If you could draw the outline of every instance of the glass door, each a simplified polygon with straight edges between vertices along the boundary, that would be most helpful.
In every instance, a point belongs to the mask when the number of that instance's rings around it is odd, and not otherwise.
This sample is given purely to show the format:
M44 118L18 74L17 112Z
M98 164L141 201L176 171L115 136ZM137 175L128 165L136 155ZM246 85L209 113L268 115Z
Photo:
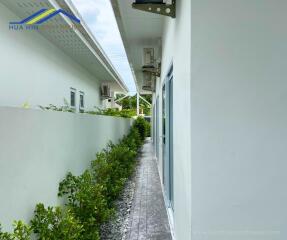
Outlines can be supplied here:
M159 125L160 121L159 116L160 118L159 111L159 98L157 95L156 102L156 157L158 161L159 157L159 145L160 147L159 143L160 139L159 141Z
M174 173L173 152L173 77L171 77L168 82L169 86L169 180L169 198L172 209L174 209Z
M166 186L167 178L166 180L167 166L167 159L166 142L166 124L167 120L166 115L166 84L164 84L162 90L162 157L163 161L162 162L163 184L166 191Z
M163 181L166 199L167 199L170 206L173 210L174 194L174 188L173 181L174 183L173 174L173 73L172 67L167 77L164 85L162 91L162 102L163 106L162 115L162 133L163 155Z

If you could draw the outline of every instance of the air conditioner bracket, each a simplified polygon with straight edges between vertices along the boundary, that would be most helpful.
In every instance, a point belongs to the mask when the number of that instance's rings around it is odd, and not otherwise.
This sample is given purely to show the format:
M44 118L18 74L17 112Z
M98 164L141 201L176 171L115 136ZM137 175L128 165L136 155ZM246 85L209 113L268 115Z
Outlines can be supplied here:
M133 3L132 6L135 9L139 10L153 13L171 17L174 18L176 18L176 0L172 0L172 4L164 4L144 3Z

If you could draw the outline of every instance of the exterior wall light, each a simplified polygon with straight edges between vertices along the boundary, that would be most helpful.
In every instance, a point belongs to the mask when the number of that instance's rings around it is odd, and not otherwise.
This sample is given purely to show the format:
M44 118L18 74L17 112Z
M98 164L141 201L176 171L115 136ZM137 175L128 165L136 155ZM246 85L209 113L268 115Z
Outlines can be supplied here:
M162 1L164 0L135 0L135 1L132 5L133 8L139 10L148 12L162 15L167 16L174 18L176 17L176 0L172 0L172 4L167 4Z

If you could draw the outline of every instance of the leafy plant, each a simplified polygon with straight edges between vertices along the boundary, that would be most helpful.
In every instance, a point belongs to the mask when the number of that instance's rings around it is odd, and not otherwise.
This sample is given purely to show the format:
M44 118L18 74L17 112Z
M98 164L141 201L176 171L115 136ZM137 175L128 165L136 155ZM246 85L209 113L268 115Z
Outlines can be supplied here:
M20 240L29 240L31 236L32 231L31 227L27 225L21 221L15 221L14 224L14 235L15 239Z
M105 186L105 197L107 200L110 207L112 207L113 202L116 200L123 188L125 183L128 178L132 173L134 168L136 152L130 149L126 146L122 144L112 146L108 146L106 150L98 154L96 158L91 165L92 173L96 182L104 186Z
M23 103L22 106L24 109L29 109L30 107L29 101L28 103L27 101Z
M147 120L146 123L146 137L151 137L151 125Z
M140 147L141 146L143 142L140 136L139 132L136 128L132 128L129 134L122 139L121 142L123 144L131 150L135 152L137 152Z
M125 109L120 111L117 109L104 109L96 108L96 110L92 111L87 111L84 113L95 115L116 116L114 117L117 117L130 118L134 116L136 116L136 110L129 109Z
M134 112L136 112L137 106L137 95L127 97L123 98L126 95L118 94L116 100L118 100L118 103L122 105L123 110L127 109L128 110L134 110ZM144 111L142 112L146 115L150 116L151 114L151 108L149 104L147 103L148 101L151 105L152 103L152 95L141 95L141 96L143 99L140 98L139 103L140 109ZM142 100L145 99L146 101ZM136 115L135 113L134 116Z
M43 110L49 110L61 112L69 112L74 113L75 111L75 109L71 107L70 106L70 105L66 99L64 97L64 106L58 107L52 104L49 104L49 106L43 106L39 105L39 108Z
M71 173L68 173L65 178L60 182L58 196L64 198L65 202L65 207L51 207L45 208L44 204L38 204L35 209L34 213L34 217L31 221L31 227L20 221L14 223L14 233L2 232L0 225L0 240L30 240L32 231L38 240L100 240L99 234L100 226L114 215L114 203L124 188L126 181L132 174L135 168L137 152L142 145L144 140L147 136L149 127L146 121L139 117L135 121L128 135L123 138L118 144L109 143L105 149L96 155L96 159L91 162L91 167L79 176L75 176Z
M0 239L3 240L30 240L31 238L32 231L31 227L27 225L21 221L14 221L13 225L14 229L13 233L3 232L0 224Z
M83 228L79 221L77 220L69 209L64 210L59 207L49 207L46 209L43 204L38 204L34 212L35 213L34 217L31 222L32 227L39 240L47 240L45 239L54 240L62 239L65 240L76 240L80 239L83 231Z
M95 182L90 172L91 171L86 170L82 175L78 176L74 176L70 173L68 173L65 179L60 183L59 188L59 197L66 197L67 201L66 205L73 213L78 220L83 226L83 239L98 239L98 235L99 228L102 223L106 221L110 218L114 211L113 209L109 209L108 206L107 201L104 194L105 186Z
M144 140L150 133L150 125L144 118L140 117L138 117L135 122L134 124L136 129L137 128L139 132L141 140L144 141Z
M146 124L142 126L142 119L136 120L129 134L120 141L119 144L115 145L110 142L105 149L96 155L96 159L91 164L91 168L79 176L75 176L71 173L67 174L65 179L60 183L58 196L66 199L66 206L72 211L75 216L83 226L83 239L93 239L94 236L98 236L99 229L101 225L112 217L114 212L113 204L123 189L127 179L131 176L134 170L137 152L143 142L142 138L146 136L146 131L143 132L144 136L141 136L139 132L141 131L142 127L146 128Z

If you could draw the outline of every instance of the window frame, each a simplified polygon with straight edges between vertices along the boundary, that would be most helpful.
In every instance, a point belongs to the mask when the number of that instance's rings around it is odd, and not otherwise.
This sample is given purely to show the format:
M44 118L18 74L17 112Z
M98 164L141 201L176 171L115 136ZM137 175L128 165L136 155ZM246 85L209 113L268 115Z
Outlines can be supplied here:
M82 112L84 111L85 107L85 93L83 91L79 91L79 111Z
M71 87L70 90L70 107L73 109L75 109L77 104L77 90L76 89ZM72 105L72 92L74 95L74 105Z

